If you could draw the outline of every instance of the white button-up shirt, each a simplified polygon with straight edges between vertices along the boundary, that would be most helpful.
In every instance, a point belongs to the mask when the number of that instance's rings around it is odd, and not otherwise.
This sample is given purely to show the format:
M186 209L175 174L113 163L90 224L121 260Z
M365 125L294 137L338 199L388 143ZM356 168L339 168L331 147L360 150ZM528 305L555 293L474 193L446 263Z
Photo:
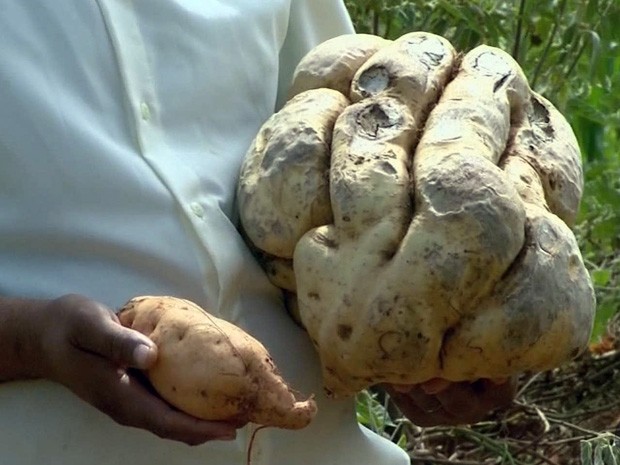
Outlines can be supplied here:
M334 401L322 396L317 358L305 334L286 315L279 292L271 286L237 234L234 201L235 184L240 163L257 130L283 99L296 62L314 45L332 36L353 31L341 0L0 0L0 295L50 298L71 292L84 294L116 308L136 294L178 295L192 300L249 330L268 347L286 378L301 392L316 395L320 412L311 426L301 431L260 430L252 448L253 465L406 464L407 456L394 445L357 426L352 400ZM0 464L15 465L230 465L245 464L251 426L241 430L235 442L213 442L194 448L157 438L150 433L120 426L58 385L42 381L0 384Z

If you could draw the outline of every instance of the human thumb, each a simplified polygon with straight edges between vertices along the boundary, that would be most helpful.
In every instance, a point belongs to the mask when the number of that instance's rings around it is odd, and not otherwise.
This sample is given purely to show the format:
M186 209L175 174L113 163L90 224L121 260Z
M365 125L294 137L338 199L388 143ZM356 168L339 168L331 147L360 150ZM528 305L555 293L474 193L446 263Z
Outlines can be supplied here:
M127 366L140 369L148 369L154 364L157 358L157 347L149 340L145 341L141 341L133 346L131 353L131 359L126 361ZM133 330L127 330L134 332ZM142 339L146 339L144 336Z
M146 336L132 329L124 327L117 321L105 318L100 324L90 328L92 333L87 337L80 338L86 343L81 344L84 348L99 355L120 366L141 369L147 369L153 365L157 358L157 345Z

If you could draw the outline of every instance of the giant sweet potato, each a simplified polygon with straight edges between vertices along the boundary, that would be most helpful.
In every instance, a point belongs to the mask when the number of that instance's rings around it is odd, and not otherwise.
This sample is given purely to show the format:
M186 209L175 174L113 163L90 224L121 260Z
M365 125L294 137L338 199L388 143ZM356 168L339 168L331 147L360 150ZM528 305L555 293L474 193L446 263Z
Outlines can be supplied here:
M326 390L335 395L349 395L375 383L414 384L437 378L453 381L506 377L522 371L551 369L585 349L589 337L595 308L593 288L572 231L583 188L580 148L568 123L549 101L532 91L519 65L505 51L482 45L461 56L445 38L417 31L390 42L349 34L318 45L298 66L288 103L262 127L241 168L238 196L243 231L274 283L282 287L320 354Z

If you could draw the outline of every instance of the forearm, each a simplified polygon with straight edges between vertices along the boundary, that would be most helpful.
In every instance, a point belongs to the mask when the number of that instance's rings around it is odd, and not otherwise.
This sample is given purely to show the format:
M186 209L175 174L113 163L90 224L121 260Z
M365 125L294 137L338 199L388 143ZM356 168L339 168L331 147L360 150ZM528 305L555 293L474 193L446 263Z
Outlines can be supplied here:
M0 382L6 381L37 378L41 376L42 352L42 321L48 301L31 299L17 299L0 297Z

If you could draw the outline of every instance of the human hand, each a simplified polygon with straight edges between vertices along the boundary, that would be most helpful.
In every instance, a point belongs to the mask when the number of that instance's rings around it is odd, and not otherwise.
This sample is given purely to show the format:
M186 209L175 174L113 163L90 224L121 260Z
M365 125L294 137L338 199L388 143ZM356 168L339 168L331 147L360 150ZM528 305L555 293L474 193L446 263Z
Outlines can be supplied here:
M200 420L175 409L155 394L141 381L136 369L148 369L157 359L157 347L150 339L138 332L121 326L114 312L102 304L78 295L68 295L49 302L44 309L41 320L41 376L64 385L78 396L122 425L145 429L160 437L195 445L214 439L233 439L238 425Z
M443 425L473 424L480 421L493 410L508 406L512 401L516 393L517 377L498 379L482 379L472 382L458 382L454 383L441 379L434 379L422 384L405 386L393 385L382 385L405 416L415 424L421 427Z

